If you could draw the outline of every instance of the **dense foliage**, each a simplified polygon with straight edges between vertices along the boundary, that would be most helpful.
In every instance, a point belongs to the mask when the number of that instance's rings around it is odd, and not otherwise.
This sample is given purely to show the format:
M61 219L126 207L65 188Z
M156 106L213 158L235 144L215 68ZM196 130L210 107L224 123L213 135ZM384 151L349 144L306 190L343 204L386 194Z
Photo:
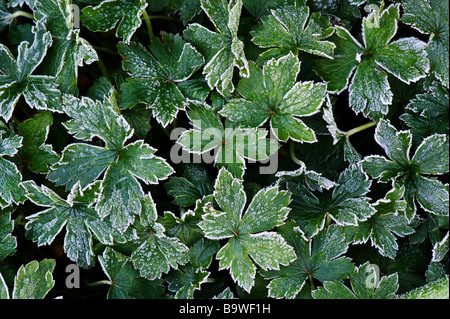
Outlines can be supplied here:
M0 298L333 298L449 298L449 224L449 2L437 0L370 1L350 0L315 1L295 0L0 0Z

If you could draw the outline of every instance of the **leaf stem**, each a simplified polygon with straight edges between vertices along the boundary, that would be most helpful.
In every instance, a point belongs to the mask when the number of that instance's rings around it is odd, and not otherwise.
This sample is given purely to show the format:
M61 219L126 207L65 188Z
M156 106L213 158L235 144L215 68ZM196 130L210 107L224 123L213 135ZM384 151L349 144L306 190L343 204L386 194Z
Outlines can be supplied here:
M348 131L344 133L345 137L347 137L347 138L355 134L364 130L372 127L376 125L377 123L374 121L367 123L355 128Z
M24 17L31 19L35 19L34 18L33 14L27 13L29 12L21 11L17 11L12 14L11 15L11 19L14 19L21 16Z
M305 166L304 162L297 158L295 154L295 145L293 141L291 141L290 146L290 155L292 160L296 163L301 166Z
M309 282L311 291L315 289L315 286L313 277L311 273L308 273Z
M87 282L85 282L86 286L91 287L93 287L103 285L112 285L113 283L112 281L108 280L99 280L101 281L91 282L93 283Z
M149 15L147 14L146 10L143 10L143 17L146 23L147 29L149 36L150 41L151 43L154 37L153 31Z

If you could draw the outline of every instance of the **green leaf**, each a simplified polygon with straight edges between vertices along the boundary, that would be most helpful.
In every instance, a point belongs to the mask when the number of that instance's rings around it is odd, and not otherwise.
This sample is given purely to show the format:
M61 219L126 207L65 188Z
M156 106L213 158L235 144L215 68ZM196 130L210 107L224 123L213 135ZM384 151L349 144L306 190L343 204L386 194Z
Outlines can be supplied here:
M177 141L184 149L192 153L203 154L214 149L214 160L215 165L220 167L225 166L237 177L242 179L245 168L245 158L256 161L261 161L266 159L277 151L279 147L277 141L267 138L267 131L254 128L250 129L241 128L230 121L226 121L224 127L219 116L215 110L205 103L201 103L197 101L190 101L189 105L190 109L187 114L194 128L183 132Z
M404 38L391 42L397 31L397 25L399 17L399 4L394 4L380 12L376 10L363 19L363 33L364 47L347 30L338 27L334 38L330 38L336 42L335 59L319 59L315 70L324 80L330 84L328 90L333 93L341 93L349 84L349 105L357 113L362 112L365 117L371 118L377 121L386 116L392 103L393 95L388 79L388 73L392 74L405 83L416 82L427 75L430 65L426 51L426 44L420 40L412 37Z
M448 1L421 0L417 1L406 0L401 2L405 13L402 17L402 22L409 24L414 28L425 34L430 34L427 48L427 52L430 60L431 69L439 80L448 88L449 86L449 59L448 55L449 47L449 20L448 16L449 10L449 5Z
M50 127L53 122L53 118L50 112L43 112L36 115L31 119L29 119L19 124L18 129L19 135L23 137L23 147L19 150L19 154L25 159L27 165L32 172L46 174L49 170L49 166L55 163L59 160L59 155L52 149L52 145L46 144L45 143L49 133Z
M12 162L2 157L5 156L13 156L17 153L17 149L21 147L23 138L16 135L4 138L2 133L0 130L0 201L0 207L8 206L12 203L19 203L23 198L23 189L19 185L22 180L22 176L16 165Z
M286 5L280 8L272 9L270 15L262 17L260 22L251 33L253 42L260 47L269 49L261 54L259 60L266 61L273 57L280 57L290 51L297 55L299 50L312 54L328 58L332 58L335 45L333 42L323 40L331 36L334 31L329 22L329 19L317 12L310 14L310 10L308 6L294 2L294 5Z
M272 228L283 225L289 211L288 207L290 196L286 191L280 191L276 188L263 189L257 193L243 214L246 201L246 196L241 183L222 167L219 172L215 185L214 197L222 211L218 211L206 204L205 209L205 214L198 226L205 232L205 237L214 240L229 239L227 243L218 251L216 258L220 260L219 265L221 269L229 269L233 280L241 287L249 293L253 286L256 273L256 263L263 269L279 269L279 265L287 265L295 259L295 254L293 250L277 232L269 232Z
M436 243L433 248L433 255L432 260L433 262L437 262L442 261L449 250L449 234L447 231L447 233L442 240Z
M292 199L290 218L296 221L301 230L309 238L315 236L320 230L324 228L326 219L329 218L341 226L359 225L358 223L366 220L376 212L370 203L370 198L364 196L370 191L371 182L360 166L355 165L351 165L339 175L337 183L332 192L313 192L302 183L288 182L287 189L293 194Z
M216 88L221 95L228 96L234 91L233 78L233 71L236 66L239 70L240 77L249 77L248 62L244 53L244 45L237 35L242 6L242 0L233 0L229 3L224 0L201 0L201 6L203 10L217 29L217 32L213 32L201 25L196 23L190 24L184 31L185 38L195 46L206 58L206 64L203 71L206 77L207 82L211 89Z
M187 207L195 205L196 201L212 193L213 189L206 170L201 166L187 165L184 169L184 177L172 177L168 182L164 184L168 194L175 197L174 204L181 206Z
M12 294L12 299L43 299L53 287L55 283L52 274L55 267L55 260L51 259L45 259L40 262L34 261L20 267L14 280L14 286Z
M22 183L27 193L26 196L35 204L47 208L47 209L31 215L27 217L27 222L25 226L27 237L38 244L38 246L47 245L51 244L59 233L65 228L64 246L63 247L67 257L77 263L80 267L87 268L93 266L95 259L95 255L93 251L93 238L87 221L95 221L99 218L94 209L89 206L94 200L83 200L84 195L79 183L74 186L69 195L67 200L62 199L53 191L45 186L38 187L33 181L26 181Z
M117 26L116 32L115 33L117 37L122 38L125 43L129 43L133 34L141 24L141 16L148 4L145 0L128 0L124 1L118 0L107 0L94 7L93 6L89 6L82 9L81 21L86 27L93 31L100 31L105 32L113 29Z
M165 292L161 279L149 280L140 276L139 272L133 266L129 258L115 251L108 246L100 257L98 258L104 272L108 276L110 285L107 296L108 299L159 299L164 297Z
M432 282L409 292L404 294L399 297L402 299L449 299L449 277L447 274L446 276L438 280Z
M76 138L89 141L96 137L101 138L105 143L105 148L84 143L76 143L68 145L63 151L60 161L51 167L48 177L58 185L66 185L66 190L71 189L78 181L83 188L95 182L104 172L99 193L98 201L95 207L98 214L103 218L110 215L114 226L123 233L140 213L142 208L140 201L145 195L139 180L147 184L156 184L159 180L167 178L174 171L163 158L153 155L157 151L141 140L125 145L126 141L132 136L133 132L123 116L118 114L111 94L103 103L85 97L78 99L65 95L65 111L73 120L63 123Z
M382 120L378 123L375 135L375 139L379 145L383 148L388 156L391 160L381 156L367 156L362 162L362 166L366 172L374 178L378 178L381 182L394 181L398 181L399 185L405 187L405 198L407 205L406 216L410 222L416 213L415 199L419 202L423 209L431 213L441 216L448 216L448 191L444 185L437 180L427 177L422 176L421 174L431 175L447 173L449 169L448 164L449 153L448 152L448 137L445 135L433 135L426 138L422 142L418 147L414 156L410 160L410 151L412 144L412 137L409 131L399 131L387 121Z
M178 83L181 83L189 79L204 63L204 58L191 44L187 43L178 35L163 33L162 40L156 39L150 44L151 53L147 51L144 47L135 43L128 45L121 43L118 44L119 52L123 58L123 68L129 71L132 75L122 87L122 99L127 102L121 103L121 108L133 106L139 102L144 103L153 110L153 114L161 125L166 126L174 120L179 110L184 110L187 100L178 87Z
M156 222L157 216L156 207L150 195L145 195L141 216L141 222L144 226L144 230L140 233L139 246L135 249L131 255L131 259L135 268L139 270L141 276L149 279L161 278L163 273L168 273L171 268L177 269L179 265L185 265L188 261L189 248L185 245L177 238L169 237L164 234L165 230L163 226Z
M18 54L16 60L6 45L0 44L0 78L0 116L8 122L11 117L15 107L22 94L27 104L34 108L41 110L49 110L58 112L62 112L60 100L60 93L55 84L55 78L50 76L38 75L31 75L42 61L47 52L48 47L52 44L52 38L50 32L46 31L42 20L36 22L36 24L32 29L34 36L34 40L31 46L25 41L21 42L18 48Z
M296 82L297 75L300 70L300 61L290 52L289 54L276 60L272 59L265 63L262 71L256 66L251 67L251 74L249 78L241 80L237 89L242 98L231 99L220 112L230 120L244 127L260 127L270 118L271 129L279 140L286 142L288 138L302 142L315 142L316 138L313 130L305 125L298 117L310 116L317 113L325 98L326 87L323 83L303 82ZM256 83L259 85L250 85Z
M372 205L377 211L368 220L358 223L358 226L349 226L345 227L346 239L357 244L366 243L370 238L372 246L374 246L382 256L386 256L394 260L398 250L397 241L395 235L402 237L414 233L414 229L410 226L408 221L404 214L406 207L406 202L402 200L404 193L404 187L395 187L386 194L385 198L379 200Z
M14 224L15 224L14 220L11 220L11 213L12 215L11 209L6 209L4 210L0 209L0 260L3 260L7 255L12 255L16 252L17 242L16 237L12 235L14 228ZM0 292L0 300L1 298L1 294Z
M346 286L341 282L336 282L326 281L323 286L313 292L312 294L315 299L389 299L396 298L396 293L398 289L398 275L394 274L379 278L379 272L368 262L356 268L350 278L351 289Z
M286 240L288 244L292 245L298 258L288 266L282 267L278 270L261 271L264 277L271 280L268 286L269 290L269 297L294 299L302 289L307 281L315 278L322 282L336 280L342 280L348 277L354 271L354 266L347 257L339 257L347 251L348 245L345 241L344 235L342 230L335 226L331 226L327 229L322 231L311 240L306 240L292 221L279 228L279 232Z
M38 0L36 3L34 13L36 20L45 19L46 28L53 35L53 42L40 68L45 74L56 76L56 83L59 84L59 89L65 93L78 94L77 82L78 72L78 67L83 66L83 63L90 64L98 59L97 53L91 45L85 40L79 36L79 30L74 29L74 21L79 17L75 17L69 0Z
M315 71L321 76L323 80L327 82L327 92L339 94L347 88L350 82L354 70L358 67L359 63L357 57L364 52L364 48L350 33L347 29L337 26L334 34L329 38L336 46L334 52L333 59L317 59L316 64Z

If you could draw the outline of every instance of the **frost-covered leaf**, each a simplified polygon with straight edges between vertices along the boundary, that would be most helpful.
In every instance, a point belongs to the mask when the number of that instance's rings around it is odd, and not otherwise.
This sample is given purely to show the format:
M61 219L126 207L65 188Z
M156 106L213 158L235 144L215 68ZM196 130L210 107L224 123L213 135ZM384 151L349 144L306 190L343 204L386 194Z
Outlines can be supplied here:
M164 227L159 223L156 222L157 216L156 207L150 195L146 195L143 202L140 220L144 227L144 229L138 233L139 237L139 246L135 249L131 255L131 259L135 268L138 269L142 277L153 279L161 277L163 273L168 273L171 268L177 269L179 265L185 265L188 261L189 248L185 245L177 238L166 236Z
M19 153L29 168L32 172L44 174L48 172L50 166L59 160L59 155L52 149L52 145L45 144L51 126L53 122L53 118L51 112L41 112L33 117L19 124L18 129L18 133L23 139L23 146L19 151Z
M0 209L0 260L3 260L6 256L14 254L16 252L17 242L16 237L12 235L14 227L14 220L11 220L12 209ZM1 298L1 294L0 292L0 300Z
M54 259L45 259L40 262L36 261L36 260L20 267L14 280L14 287L12 293L12 299L43 299L55 284L52 274L56 263Z
M400 117L411 129L413 136L413 144L418 145L421 143L423 139L434 134L444 134L449 135L449 127L448 123L449 113L449 99L448 92L442 85L433 84L430 88L429 92L425 93L417 94L415 98L411 100L405 108L411 112L402 114Z
M14 163L2 157L5 156L14 156L22 145L22 137L15 135L8 137L0 130L0 203L0 207L7 206L12 203L19 203L23 198L24 192L20 185L22 179L22 175Z
M414 229L410 226L408 221L404 214L406 207L406 202L402 200L404 193L404 188L395 187L387 193L384 199L379 200L372 205L377 211L367 221L359 222L357 226L349 226L345 227L346 238L356 244L366 243L370 238L372 246L376 247L381 255L394 259L398 250L398 246L396 238L394 234L401 237L414 233Z
M132 77L128 79L126 83L122 85L121 108L133 106L140 102L144 103L153 110L153 115L163 126L167 126L176 116L179 110L184 110L186 103L186 98L180 90L177 84L188 80L204 63L204 58L191 44L187 43L178 35L163 33L161 40L156 39L150 43L150 53L141 45L134 43L129 45L122 43L118 44L119 52L123 58L123 65L124 69L130 72Z
M117 25L116 34L117 37L122 38L125 43L129 43L133 34L141 24L141 15L148 5L146 0L107 0L94 7L90 6L83 8L81 18L82 23L91 30L105 32L114 29Z
M18 48L18 54L16 59L4 44L0 44L0 116L8 122L11 117L15 107L20 97L23 96L28 105L33 108L41 110L48 110L62 112L62 107L60 99L61 94L55 83L55 78L51 76L39 75L31 75L42 61L47 52L48 47L52 44L52 38L50 32L46 31L42 20L36 22L36 24L32 29L34 36L34 40L31 45L26 41L21 42Z
M315 12L310 15L310 10L308 6L294 2L294 4L287 4L281 7L271 10L271 15L263 16L258 24L251 33L253 42L260 47L269 49L261 54L259 60L265 61L274 57L278 58L292 51L296 55L301 51L328 58L332 58L335 45L334 43L326 40L334 31L327 16L322 16L319 12Z
M396 293L399 286L397 273L379 278L379 274L375 268L367 262L368 263L358 266L350 277L350 281L351 289L346 286L341 282L333 281L335 282L326 281L323 286L313 292L312 294L315 299L389 299L396 298Z
M349 91L349 104L356 113L362 112L364 116L371 118L377 121L387 115L393 96L388 78L388 73L393 75L405 83L415 82L426 76L430 68L427 52L425 51L426 45L423 41L413 37L403 38L391 42L396 33L400 10L400 4L393 4L381 12L374 10L362 20L364 46L357 41L347 30L341 27L336 27L336 35L331 38L336 44L334 59L318 59L316 71L328 85L329 92L339 93L348 87Z
M205 103L201 103L197 101L190 101L189 107L190 109L187 114L194 128L183 132L177 141L184 149L192 153L201 154L204 156L210 156L211 160L219 167L226 166L228 170L232 172L234 176L242 179L245 168L245 158L256 161L264 160L277 151L279 146L276 140L267 138L267 131L262 129L253 128L249 129L242 128L229 121L225 121L225 128L222 123L219 115L214 109ZM214 151L213 159L207 152Z
M317 234L324 226L327 218L330 218L339 225L343 226L356 225L360 222L366 220L376 212L370 203L370 199L365 195L370 191L371 182L368 177L362 170L360 166L352 165L341 173L332 191L314 192L303 183L291 182L287 182L287 188L292 194L292 210L289 217L296 221L301 230L307 237L311 238Z
M430 175L443 174L449 172L449 163L448 136L444 135L435 134L424 139L417 149L413 157L410 156L410 151L412 144L412 137L410 131L399 131L387 121L382 120L378 123L375 135L375 139L379 145L383 148L390 159L381 156L375 155L365 157L362 162L362 166L367 173L374 178L378 179L382 182L393 180L397 181L399 185L405 187L405 198L407 205L405 212L409 222L415 216L416 210L415 200L419 202L422 208L431 213L441 216L448 216L449 194L445 186L437 180L421 174Z
M213 189L209 177L205 168L201 166L188 165L184 167L184 177L172 177L164 186L166 189L168 194L175 197L173 203L177 205L186 207L193 206L197 200L212 193Z
M293 222L288 222L278 229L280 234L284 237L288 244L294 248L297 258L292 264L282 267L278 270L270 270L261 272L264 277L271 280L268 286L269 290L269 296L276 298L287 298L291 299L296 297L302 289L307 281L311 282L313 277L322 282L337 280L343 280L349 276L354 270L354 266L348 258L341 256L347 251L348 245L345 241L345 237L343 231L339 228L335 226L331 226L327 229L323 230L312 239L306 240Z
M47 209L31 215L27 217L27 222L25 226L27 237L36 242L39 246L51 244L57 235L65 228L64 246L63 247L69 259L77 263L80 267L87 268L91 267L95 261L95 255L93 249L93 237L89 226L88 221L94 221L100 218L90 206L95 198L86 198L78 182L74 187L66 200L62 199L52 190L44 185L39 188L33 181L26 181L22 183L27 193L26 196L35 204L47 208Z
M402 295L398 298L405 299L449 299L449 276L448 275L438 280L434 281L416 289Z
M48 177L58 185L66 185L67 190L71 189L78 181L83 189L97 180L104 172L100 189L99 200L96 206L97 213L103 218L110 215L114 226L123 232L133 223L135 216L140 214L142 208L140 201L145 195L139 180L147 184L156 184L159 180L167 178L174 171L163 158L153 155L157 151L141 140L125 145L126 141L131 137L133 132L129 125L123 117L117 113L112 96L105 99L103 103L85 97L78 99L68 96L64 96L65 104L65 112L73 118L64 124L76 138L89 141L96 137L101 138L105 143L105 148L84 143L76 143L68 145L64 150L60 161L51 167Z
M225 96L229 96L234 91L233 78L233 72L235 67L239 69L240 77L249 77L248 62L244 53L244 45L237 35L242 6L242 0L231 0L229 3L225 0L201 0L201 6L203 10L217 29L216 33L197 23L190 24L184 31L185 38L190 42L205 56L206 62L203 72L211 89L216 88L219 93Z
M277 138L282 141L287 141L288 138L298 141L310 143L316 141L315 132L298 118L312 115L317 113L325 98L326 87L323 83L303 82L296 82L296 78L300 70L300 63L297 57L290 53L278 59L270 59L264 66L262 70L256 65L250 63L250 77L241 80L236 90L243 97L232 99L219 112L230 120L244 127L258 127L263 125L269 118L272 130Z
M269 230L283 224L289 211L288 205L290 201L290 196L288 192L272 188L263 189L256 194L244 213L246 197L242 184L223 168L219 172L215 185L214 197L222 211L215 210L209 205L205 205L205 214L199 225L204 232L206 237L214 240L229 239L216 255L221 269L228 269L234 281L249 293L255 283L256 265L266 270L271 269L279 269L280 265L287 265L295 259L295 254L293 250L279 234Z
M97 53L91 45L84 39L80 37L79 30L74 29L74 21L79 18L74 13L70 0L37 0L34 10L34 14L37 19L45 19L47 30L52 34L53 42L40 68L46 74L55 76L60 90L65 93L78 94L77 82L78 72L78 68L86 64L90 64L98 59Z
M441 241L436 243L433 248L433 255L432 260L433 262L437 262L442 261L447 254L448 254L449 248L449 234L447 231L447 233Z
M140 276L139 271L134 268L129 258L107 247L101 256L98 257L101 266L105 274L108 276L110 285L107 296L108 299L159 299L164 297L165 291L161 279L150 280Z
M404 10L402 18L402 22L409 24L414 28L425 34L430 34L427 50L431 65L431 69L436 75L439 80L448 88L449 84L449 1L423 0L414 1L410 0L406 0L401 2Z

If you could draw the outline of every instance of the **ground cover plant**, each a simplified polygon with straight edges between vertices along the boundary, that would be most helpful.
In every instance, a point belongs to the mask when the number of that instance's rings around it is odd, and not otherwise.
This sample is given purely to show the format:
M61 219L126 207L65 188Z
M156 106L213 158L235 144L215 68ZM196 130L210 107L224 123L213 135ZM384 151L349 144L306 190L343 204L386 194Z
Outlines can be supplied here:
M57 298L80 299L131 298L168 299L253 298L322 299L449 298L449 185L449 1L427 0L382 1L339 0L327 1L287 0L0 0L0 299Z

